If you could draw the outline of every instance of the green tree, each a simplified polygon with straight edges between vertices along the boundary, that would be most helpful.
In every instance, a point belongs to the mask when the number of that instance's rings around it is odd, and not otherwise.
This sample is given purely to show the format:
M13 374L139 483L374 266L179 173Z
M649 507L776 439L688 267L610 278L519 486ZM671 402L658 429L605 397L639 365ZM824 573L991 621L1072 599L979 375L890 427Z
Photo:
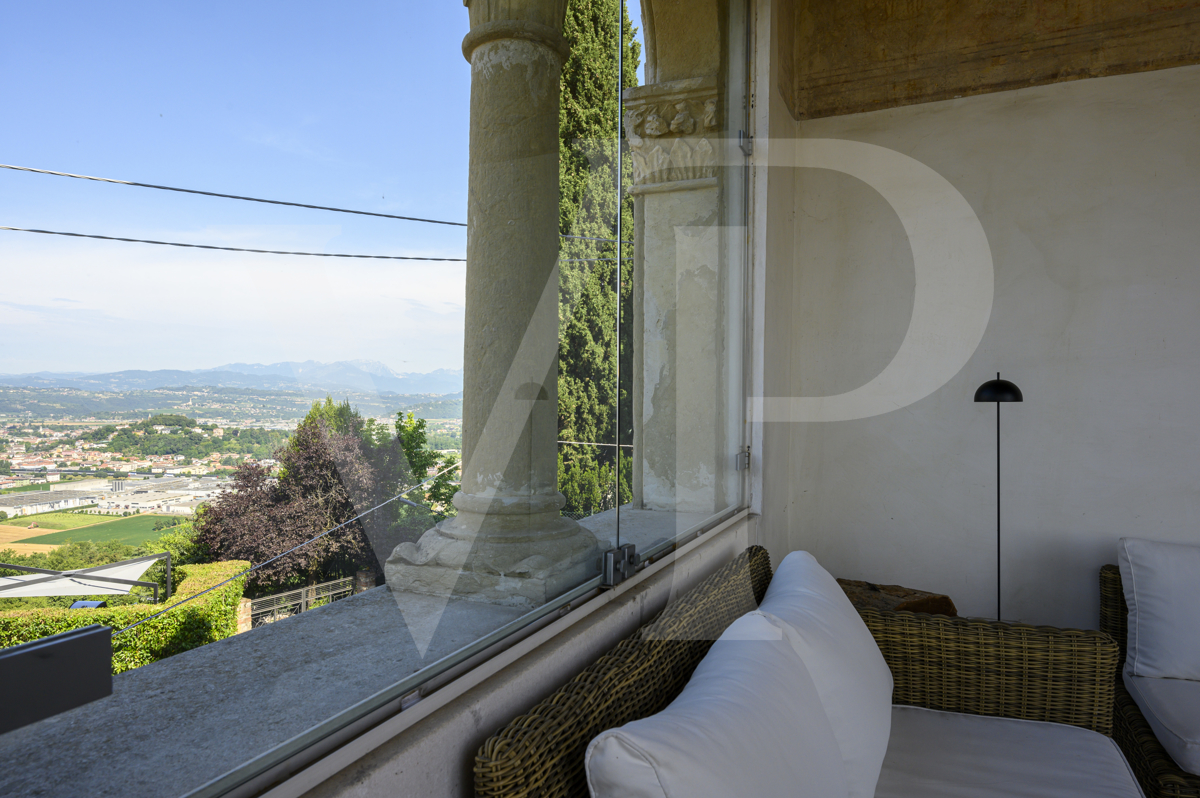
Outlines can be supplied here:
M331 431L344 434L350 434L362 439L364 428L368 425L356 408L352 407L348 399L336 404L332 396L328 395L323 403L319 401L314 402L308 414L302 423L311 423L318 419L323 419L328 425Z
M452 454L443 455L428 446L425 419L415 419L413 412L397 414L396 435L404 452L415 482L424 481L436 473L437 475L424 491L424 499L435 512L442 516L455 514L451 500L457 489L454 466L458 465L458 458Z
M242 464L235 474L235 490L202 507L195 523L194 543L215 557L245 559L258 563L297 546L297 551L254 573L249 582L252 591L269 592L289 585L349 575L362 566L379 569L398 543L415 539L448 511L454 487L449 474L406 496L417 506L389 500L426 479L428 470L442 470L452 461L427 447L425 421L400 413L394 427L364 418L347 400L339 403L329 397L314 403L290 440L276 452L281 466L274 481L262 467ZM340 526L339 532L314 540L322 531Z
M171 556L172 584L177 587L182 576L176 569L184 565L211 562L213 559L209 551L198 539L193 520L180 518L182 522L165 528L162 535L156 539L143 544L138 550L135 557L153 553L168 552ZM146 573L144 579L158 582L161 590L165 591L166 585L165 575L166 571L165 563L157 562ZM197 517L204 511L202 505Z
M11 461L7 460L0 460L0 475L4 475L6 476L11 475L12 471L12 466Z
M559 439L609 445L604 447L561 445L559 457L559 486L567 498L566 513L587 514L630 500L629 469L622 467L618 479L614 443L631 444L632 335L632 247L622 244L621 283L617 286L617 214L621 216L622 239L631 240L633 229L632 197L617 198L616 184L619 144L624 132L618 129L617 13L622 13L623 88L634 87L641 52L622 0L569 0L564 32L572 51L563 71L560 98L560 232L565 236L560 251ZM628 159L622 159L623 180L627 186L631 175ZM618 301L622 318L620 334L616 331ZM619 401L621 420L619 441L616 408ZM618 355L620 359L620 386L617 379Z

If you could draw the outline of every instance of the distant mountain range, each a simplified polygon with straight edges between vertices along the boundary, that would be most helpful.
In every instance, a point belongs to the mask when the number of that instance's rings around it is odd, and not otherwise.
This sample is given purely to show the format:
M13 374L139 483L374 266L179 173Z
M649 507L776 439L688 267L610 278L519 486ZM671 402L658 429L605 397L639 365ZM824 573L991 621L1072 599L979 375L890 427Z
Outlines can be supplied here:
M408 394L448 394L462 392L464 375L461 370L440 369L427 373L399 373L376 361L353 360L328 363L313 361L276 363L267 365L238 363L228 364L211 369L185 370L129 370L96 374L43 372L17 375L0 375L0 386L46 388L71 388L94 391L146 390L187 386L204 386L269 390L310 390Z

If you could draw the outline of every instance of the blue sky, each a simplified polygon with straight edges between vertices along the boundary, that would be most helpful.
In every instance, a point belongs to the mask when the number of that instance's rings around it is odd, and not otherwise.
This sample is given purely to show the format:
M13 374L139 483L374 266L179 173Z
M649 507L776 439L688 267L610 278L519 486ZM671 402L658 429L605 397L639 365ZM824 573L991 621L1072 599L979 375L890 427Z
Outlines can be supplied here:
M353 3L277 2L136 3L119 1L101 4L79 2L8 4L3 15L7 38L0 57L6 100L0 126L0 163L427 218L465 221L470 73L459 46L468 28L467 12L458 0ZM235 361L374 359L403 372L461 367L464 265L344 260L205 252L0 231L0 373L208 367ZM465 229L268 206L0 170L0 225L255 248L460 257L465 247Z

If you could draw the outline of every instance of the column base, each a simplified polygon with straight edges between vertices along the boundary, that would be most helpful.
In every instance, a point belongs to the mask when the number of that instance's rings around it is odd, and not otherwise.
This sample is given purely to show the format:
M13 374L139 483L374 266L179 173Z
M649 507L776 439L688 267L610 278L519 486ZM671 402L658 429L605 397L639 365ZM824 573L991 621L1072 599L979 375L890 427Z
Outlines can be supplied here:
M509 606L537 607L600 573L601 545L594 535L571 519L557 516L556 507L552 516L541 513L519 516L507 512L489 516L465 511L425 532L417 543L403 543L394 550L384 566L386 581L390 590L461 598Z

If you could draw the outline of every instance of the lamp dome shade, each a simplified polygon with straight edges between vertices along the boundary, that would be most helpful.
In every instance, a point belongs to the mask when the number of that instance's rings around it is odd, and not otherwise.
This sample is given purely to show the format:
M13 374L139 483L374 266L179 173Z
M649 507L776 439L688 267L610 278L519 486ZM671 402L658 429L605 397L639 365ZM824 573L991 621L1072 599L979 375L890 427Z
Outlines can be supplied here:
M977 389L974 398L974 402L1023 402L1023 396L1021 390L1012 382L998 378L984 383Z

